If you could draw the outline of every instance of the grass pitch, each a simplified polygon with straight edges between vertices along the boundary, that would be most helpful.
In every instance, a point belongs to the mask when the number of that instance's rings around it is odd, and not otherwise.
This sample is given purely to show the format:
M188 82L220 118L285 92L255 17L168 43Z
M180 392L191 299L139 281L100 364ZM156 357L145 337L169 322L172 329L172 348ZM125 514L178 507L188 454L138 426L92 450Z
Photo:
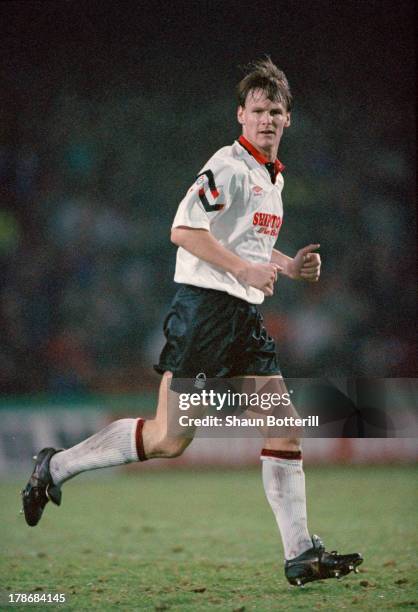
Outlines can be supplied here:
M360 572L344 579L312 583L301 589L288 586L283 575L282 550L274 518L265 499L259 471L142 472L138 470L111 478L82 476L66 484L63 491L63 505L60 509L49 504L38 528L28 528L19 514L18 490L24 483L0 485L0 510L3 554L1 562L1 609L27 609L33 606L11 606L7 601L7 593L65 593L67 604L37 604L37 609L58 610L160 610L181 611L217 610L221 611L328 610L418 609L418 586L416 580L417 520L417 470L412 467L332 467L326 468L306 468L310 530L321 535L329 549L337 548L341 552L361 551L366 558Z

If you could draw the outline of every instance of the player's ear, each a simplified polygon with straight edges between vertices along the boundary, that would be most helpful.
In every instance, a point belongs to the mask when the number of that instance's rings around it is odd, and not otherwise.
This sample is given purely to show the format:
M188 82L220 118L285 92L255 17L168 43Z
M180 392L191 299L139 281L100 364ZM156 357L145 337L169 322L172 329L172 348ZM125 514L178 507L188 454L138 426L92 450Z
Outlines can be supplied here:
M244 107L240 106L239 105L237 112L237 118L238 122L242 125L244 125Z
M286 116L286 120L284 126L286 128L290 127L291 123L291 114L289 111Z

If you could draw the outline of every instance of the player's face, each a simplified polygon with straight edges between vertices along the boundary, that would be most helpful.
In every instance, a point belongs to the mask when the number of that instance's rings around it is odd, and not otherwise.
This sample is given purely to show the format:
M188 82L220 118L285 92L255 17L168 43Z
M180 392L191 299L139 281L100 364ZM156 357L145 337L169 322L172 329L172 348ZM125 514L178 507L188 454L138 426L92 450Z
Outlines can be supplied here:
M249 92L246 99L244 107L240 106L238 109L238 121L241 123L243 136L272 161L275 159L284 128L289 127L290 123L290 114L286 109L284 104L278 101L270 101L263 90L257 89Z

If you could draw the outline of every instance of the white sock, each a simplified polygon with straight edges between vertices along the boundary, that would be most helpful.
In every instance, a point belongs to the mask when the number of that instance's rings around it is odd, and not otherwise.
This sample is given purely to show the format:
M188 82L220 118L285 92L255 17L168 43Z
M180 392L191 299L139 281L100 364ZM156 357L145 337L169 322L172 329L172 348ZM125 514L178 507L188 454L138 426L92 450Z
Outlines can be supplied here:
M263 483L266 495L275 516L280 532L284 549L285 559L292 559L313 546L307 527L306 497L305 490L305 478L301 460L285 459L262 456L262 465Z
M50 460L50 472L54 484L60 485L74 476L85 471L114 466L138 461L135 436L138 419L127 418L115 421L94 435L69 449L55 454Z

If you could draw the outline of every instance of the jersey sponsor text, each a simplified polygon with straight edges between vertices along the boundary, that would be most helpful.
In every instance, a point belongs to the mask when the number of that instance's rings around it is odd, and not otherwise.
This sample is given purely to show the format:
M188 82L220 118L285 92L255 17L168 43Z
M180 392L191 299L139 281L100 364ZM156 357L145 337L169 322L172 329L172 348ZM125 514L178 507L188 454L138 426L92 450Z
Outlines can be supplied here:
M253 216L253 226L259 226L258 232L267 235L273 236L277 236L279 232L282 222L282 218L278 215L267 213L256 212Z

